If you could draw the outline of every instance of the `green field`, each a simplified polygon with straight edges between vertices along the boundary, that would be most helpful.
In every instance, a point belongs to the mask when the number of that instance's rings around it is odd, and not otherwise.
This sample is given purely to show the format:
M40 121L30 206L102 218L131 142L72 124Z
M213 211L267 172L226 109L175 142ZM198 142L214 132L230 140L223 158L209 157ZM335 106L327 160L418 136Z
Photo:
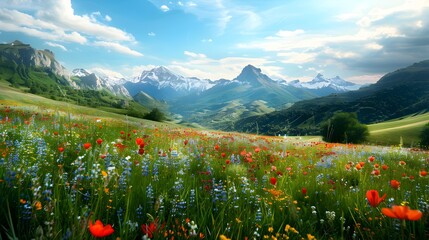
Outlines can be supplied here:
M132 117L127 117L123 115L123 111L115 108L101 107L97 109L86 107L49 99L39 96L22 92L14 88L10 87L8 82L4 81L0 81L0 104L7 105L18 105L33 109L48 109L74 113L75 114L83 113L86 115L90 115L98 117L106 117L114 119L125 120L126 118L133 119ZM425 113L423 114L415 115L380 123L368 125L370 136L367 143L375 145L384 145L388 146L395 145L399 145L402 137L403 146L410 147L417 147L419 142L419 135L423 126L429 122L429 113ZM320 138L316 136L314 137L304 137L304 139L309 138L313 140L320 140ZM291 140L297 140L293 137L287 137Z
M371 144L384 145L399 145L402 137L403 145L409 147L418 147L419 140L419 136L422 129L425 124L429 123L429 113L426 113L417 115L404 117L400 119L374 124L368 125L370 133L369 141Z
M0 239L61 239L78 240L100 238L113 239L343 239L428 239L429 196L427 152L404 148L346 144L330 144L321 142L319 137L271 137L188 128L173 124L153 122L51 100L17 91L2 83L0 92L0 204ZM369 126L376 133L392 133L407 126L417 126L425 121L426 114L387 123Z

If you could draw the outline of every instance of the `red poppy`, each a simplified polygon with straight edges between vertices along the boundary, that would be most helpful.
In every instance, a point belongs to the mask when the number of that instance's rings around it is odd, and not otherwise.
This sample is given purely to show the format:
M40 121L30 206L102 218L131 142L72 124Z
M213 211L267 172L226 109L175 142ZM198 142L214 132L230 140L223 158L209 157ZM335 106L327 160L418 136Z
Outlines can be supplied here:
M91 147L91 143L87 143L89 142L85 143L84 142L83 146L85 149L89 149Z
M388 217L393 218L395 218L403 220L417 221L418 220L422 217L422 212L418 210L412 210L407 206L394 206L391 208L382 208L382 213Z
M221 152L221 156L223 159L226 155L227 154L223 152L222 154Z
M101 145L103 141L101 138L98 138L96 141L98 145Z
M157 224L154 222L149 223L151 224L142 224L142 226L141 226L143 234L148 236L149 238L153 238L153 234L154 234L157 228Z
M144 143L144 139L140 138L136 138L135 143L136 141L136 144L140 146L141 145Z
M226 164L230 164L231 161L229 159L225 161Z
M256 152L254 153L259 153L261 149L258 147L257 148L256 147L254 151Z
M270 177L270 182L272 185L276 185L277 181L278 180L274 177L272 177L271 179Z
M145 152L144 148L139 148L138 153L139 155L143 155Z
M387 170L388 168L388 166L384 164L383 163L382 168L383 170Z
M368 159L369 162L373 162L375 159L375 157L374 156L370 156Z
M216 151L220 149L218 148L220 148L218 144L216 144L214 148Z
M103 224L100 220L96 220L95 224L94 225L90 219L89 225L89 229L91 233L94 237L99 237L99 238L108 236L112 234L113 234L114 230L110 224L107 224L105 227Z
M307 189L306 188L302 188L302 190L301 191L303 195L306 195L307 193Z
M367 199L369 204L373 207L377 207L382 201L384 201L387 195L388 194L385 194L380 198L377 190L368 190L366 194Z
M426 177L428 174L429 173L425 170L420 170L419 175L421 177Z
M396 180L391 180L390 182L390 186L395 189L399 189L400 187L400 182Z
M65 151L64 150L64 148L62 147L58 147L58 151L61 152Z
M188 144L188 140L184 140L184 145L186 146Z

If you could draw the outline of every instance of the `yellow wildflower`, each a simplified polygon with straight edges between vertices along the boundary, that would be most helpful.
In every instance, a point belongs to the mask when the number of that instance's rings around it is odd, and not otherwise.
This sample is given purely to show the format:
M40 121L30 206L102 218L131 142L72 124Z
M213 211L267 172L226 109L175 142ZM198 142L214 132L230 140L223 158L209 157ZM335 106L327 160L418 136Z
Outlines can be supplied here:
M230 240L232 239L228 238L224 235L220 235L219 238L221 240Z
M307 234L307 239L310 240L316 240L316 239L313 235L309 234Z

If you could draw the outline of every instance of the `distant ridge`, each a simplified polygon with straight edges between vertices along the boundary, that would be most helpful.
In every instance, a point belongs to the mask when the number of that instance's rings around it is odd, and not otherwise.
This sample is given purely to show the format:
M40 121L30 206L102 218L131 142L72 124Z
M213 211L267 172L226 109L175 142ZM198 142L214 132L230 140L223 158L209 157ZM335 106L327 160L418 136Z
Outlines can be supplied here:
M330 117L333 113L338 111L347 112L356 112L360 121L364 123L375 123L397 118L411 114L417 114L429 111L429 59L384 75L377 83L359 89L359 90L317 98L296 103L290 108L260 116L245 118L237 121L234 126L237 131L250 132L256 132L257 128L260 133L273 135L282 134L300 135L311 134L318 134L318 124Z

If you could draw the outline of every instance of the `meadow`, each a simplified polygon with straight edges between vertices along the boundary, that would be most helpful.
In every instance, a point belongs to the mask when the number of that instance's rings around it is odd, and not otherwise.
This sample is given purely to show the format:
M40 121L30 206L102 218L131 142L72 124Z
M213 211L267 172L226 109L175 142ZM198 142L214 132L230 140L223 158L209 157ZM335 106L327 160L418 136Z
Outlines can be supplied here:
M418 149L362 145L328 144L312 139L272 137L191 129L174 125L126 118L75 113L68 105L61 109L2 105L0 111L0 201L1 207L0 228L1 238L8 239L91 239L98 237L109 239L427 239L429 235L429 183L427 173L429 166L429 153Z

